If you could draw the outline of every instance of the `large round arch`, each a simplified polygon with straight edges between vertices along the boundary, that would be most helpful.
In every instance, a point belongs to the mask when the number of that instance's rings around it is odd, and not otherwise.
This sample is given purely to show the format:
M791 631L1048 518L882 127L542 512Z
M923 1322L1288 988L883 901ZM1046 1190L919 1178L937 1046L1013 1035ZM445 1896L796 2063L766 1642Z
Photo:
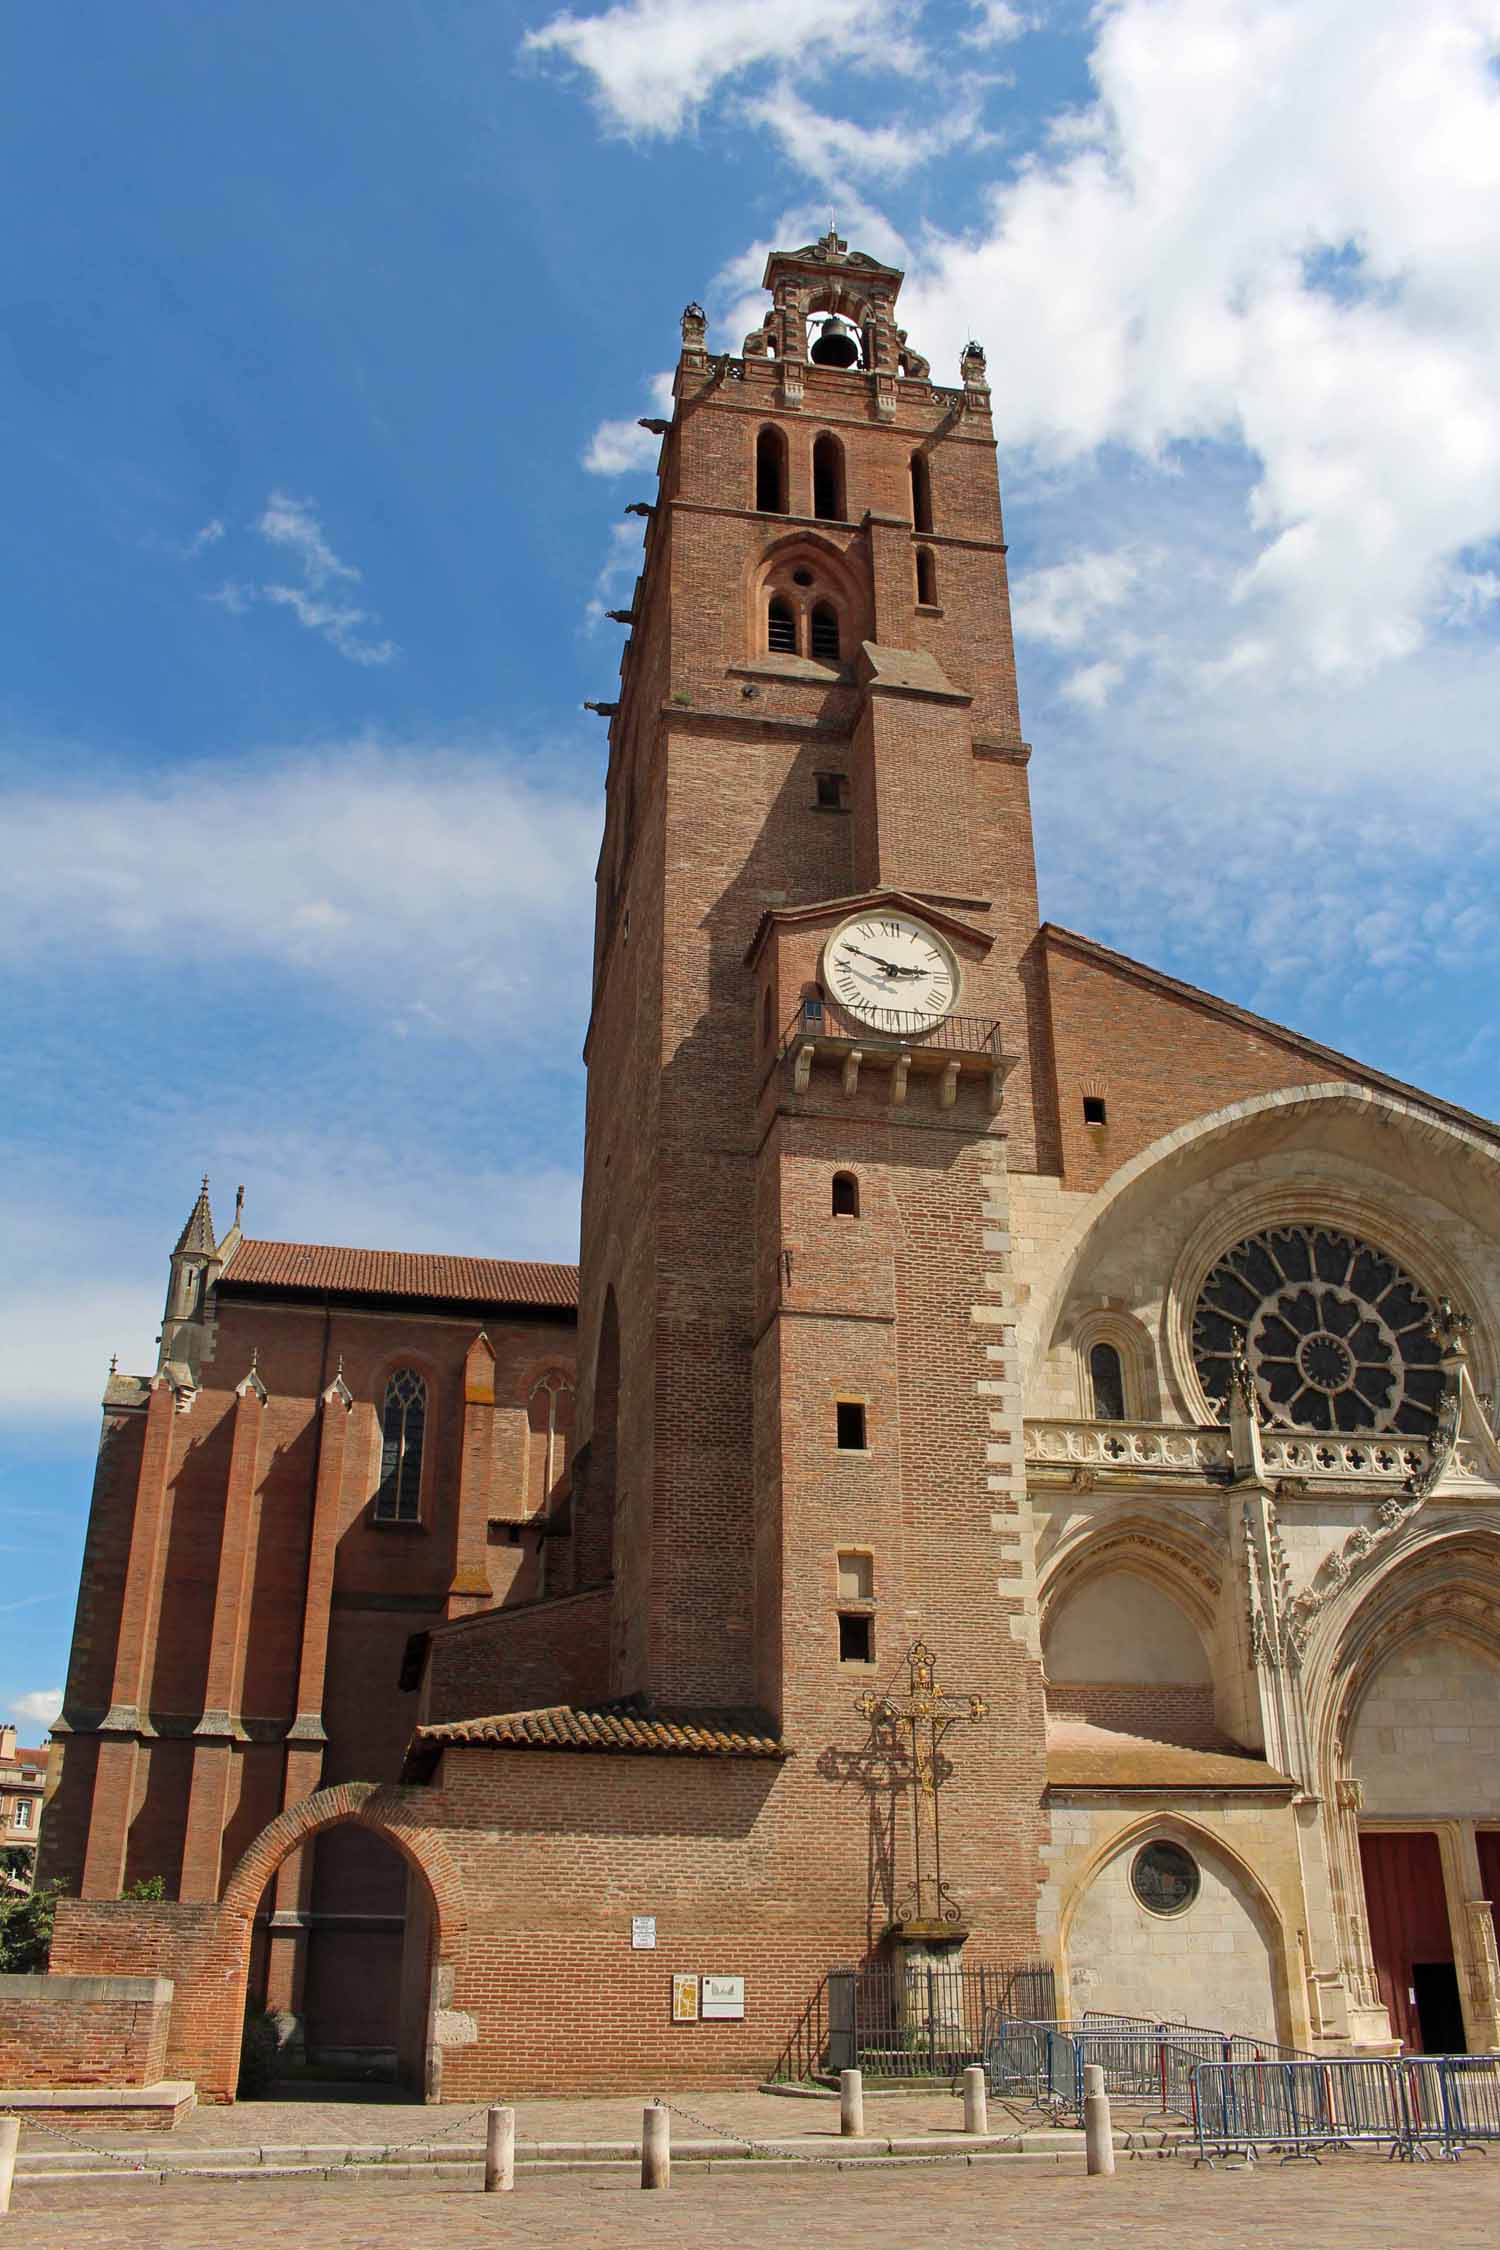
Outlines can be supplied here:
M1197 1118L1163 1136L1120 1167L1084 1204L1062 1241L1050 1286L1020 1330L1026 1395L1033 1395L1042 1363L1062 1339L1082 1281L1110 1244L1140 1233L1166 1200L1178 1197L1245 1158L1311 1138L1342 1171L1352 1153L1359 1167L1386 1172L1408 1198L1413 1188L1450 1212L1456 1206L1455 1181L1463 1179L1463 1207L1487 1204L1493 1224L1500 1230L1500 1150L1461 1123L1398 1096L1350 1081L1328 1080L1244 1099ZM1471 1343L1476 1388L1494 1387L1497 1352L1482 1317ZM1429 1235L1420 1262L1437 1287L1454 1289L1461 1303L1472 1293L1450 1274L1440 1243ZM1162 1376L1175 1393L1174 1406L1189 1422L1198 1418L1197 1399L1184 1394L1169 1348L1162 1349ZM1380 1144L1390 1135L1400 1146L1382 1161ZM1392 1197L1393 1218L1402 1198Z

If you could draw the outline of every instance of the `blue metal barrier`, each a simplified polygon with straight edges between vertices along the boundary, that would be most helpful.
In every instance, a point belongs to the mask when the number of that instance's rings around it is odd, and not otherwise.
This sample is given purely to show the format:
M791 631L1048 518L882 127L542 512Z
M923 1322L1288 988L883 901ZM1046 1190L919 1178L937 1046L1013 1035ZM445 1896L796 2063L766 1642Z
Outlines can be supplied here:
M1156 2114L1192 2122L1192 2071L1199 2062L1258 2062L1273 2059L1301 2060L1297 2051L1272 2042L1200 2027L1095 2011L1086 2012L1081 2022L1018 2022L997 2011L985 2021L983 2048L990 2093L1082 2117L1085 2067L1096 2064L1103 2071L1105 2091L1113 2096L1155 2105Z
M1200 2163L1235 2152L1252 2159L1262 2151L1279 2151L1283 2158L1318 2157L1327 2150L1363 2145L1384 2148L1391 2157L1409 2161L1435 2153L1455 2159L1467 2148L1500 2142L1500 2057L1357 2058L1200 2062L1191 2071L1191 2103Z

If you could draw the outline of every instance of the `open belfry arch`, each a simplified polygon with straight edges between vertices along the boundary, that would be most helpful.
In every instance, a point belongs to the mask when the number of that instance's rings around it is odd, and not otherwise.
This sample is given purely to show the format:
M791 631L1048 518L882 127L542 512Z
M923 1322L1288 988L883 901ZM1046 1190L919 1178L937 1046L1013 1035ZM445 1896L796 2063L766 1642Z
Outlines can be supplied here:
M1492 1126L1038 917L988 364L972 340L945 384L897 325L901 276L830 233L766 263L767 314L737 353L712 350L703 308L689 304L631 603L610 736L596 900L580 1267L338 1249L216 1235L206 1185L173 1252L159 1368L112 1379L45 1850L78 1894L59 1914L56 1967L96 1970L123 1946L180 1980L183 2062L223 2094L243 1985L307 2054L383 2055L444 2096L758 2076L777 2064L829 1970L849 1963L1047 1965L1061 2005L1190 2017L1323 2050L1497 2038L1496 1532L1500 1522L1500 1140ZM673 2022L672 1974L745 1977L743 2018ZM121 1888L159 1873L164 1901L122 1900Z

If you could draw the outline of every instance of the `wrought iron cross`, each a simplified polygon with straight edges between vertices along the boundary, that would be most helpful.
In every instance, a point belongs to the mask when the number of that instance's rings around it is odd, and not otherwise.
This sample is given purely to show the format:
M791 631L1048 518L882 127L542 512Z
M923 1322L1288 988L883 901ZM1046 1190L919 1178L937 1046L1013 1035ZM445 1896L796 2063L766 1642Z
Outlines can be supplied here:
M962 1911L943 1885L939 1809L939 1749L950 1728L962 1717L977 1722L988 1716L989 1706L980 1695L948 1695L937 1681L935 1654L919 1639L906 1654L909 1682L906 1694L867 1690L856 1699L855 1709L872 1724L905 1725L910 1732L914 1877L912 1889L899 1905L894 1919L903 1925L936 1928L960 1924Z

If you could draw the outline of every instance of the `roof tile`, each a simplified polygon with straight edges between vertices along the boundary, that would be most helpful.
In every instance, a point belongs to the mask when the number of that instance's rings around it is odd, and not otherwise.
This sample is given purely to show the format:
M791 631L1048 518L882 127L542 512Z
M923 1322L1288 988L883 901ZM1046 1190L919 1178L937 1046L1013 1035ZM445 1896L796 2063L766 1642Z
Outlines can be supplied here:
M261 1290L312 1290L340 1294L456 1301L487 1306L513 1304L572 1311L578 1304L578 1269L573 1265L401 1252L246 1239L234 1251L221 1278L221 1285L254 1287Z
M586 1709L558 1706L420 1726L415 1733L409 1758L424 1765L443 1747L478 1746L511 1749L544 1749L709 1757L783 1758L791 1753L760 1712L728 1711L668 1714L644 1712L625 1703Z

